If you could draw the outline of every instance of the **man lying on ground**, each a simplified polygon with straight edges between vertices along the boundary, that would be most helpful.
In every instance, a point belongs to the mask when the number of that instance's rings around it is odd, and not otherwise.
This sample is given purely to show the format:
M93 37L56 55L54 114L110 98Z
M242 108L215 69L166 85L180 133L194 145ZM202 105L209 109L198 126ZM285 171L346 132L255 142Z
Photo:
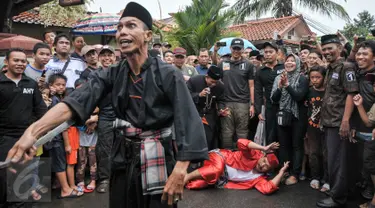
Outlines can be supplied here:
M270 194L276 191L285 172L289 165L289 161L285 163L276 176L271 180L267 180L266 174L278 166L279 163L277 157L273 154L267 154L272 151L279 148L279 143L274 142L265 147L246 139L239 139L237 143L238 151L234 151L222 149L218 149L214 150L209 153L209 160L204 161L204 166L188 174L185 178L185 184L188 189L202 189L214 184L216 188L239 189L250 189L255 187L259 191L264 194Z

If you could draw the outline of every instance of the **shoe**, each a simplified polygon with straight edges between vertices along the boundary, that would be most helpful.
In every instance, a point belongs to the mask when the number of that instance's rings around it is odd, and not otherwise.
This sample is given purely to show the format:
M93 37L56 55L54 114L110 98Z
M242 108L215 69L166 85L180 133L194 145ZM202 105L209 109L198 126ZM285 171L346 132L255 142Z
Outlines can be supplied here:
M316 203L317 206L323 208L337 208L345 206L336 202L330 197L331 198L328 198L321 200Z
M374 192L373 188L369 185L368 185L365 190L364 189L361 193L362 197L363 197L368 200L372 200L373 196L374 196Z

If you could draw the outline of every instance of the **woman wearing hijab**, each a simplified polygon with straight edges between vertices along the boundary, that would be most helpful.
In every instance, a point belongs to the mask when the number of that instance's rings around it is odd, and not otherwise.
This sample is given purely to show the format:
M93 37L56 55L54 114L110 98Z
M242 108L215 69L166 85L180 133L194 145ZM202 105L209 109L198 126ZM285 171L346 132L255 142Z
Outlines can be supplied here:
M271 100L275 103L279 103L279 110L277 114L277 121L278 123L277 130L279 137L280 148L279 157L282 162L291 161L291 167L289 176L285 183L288 185L296 184L298 181L298 177L301 172L303 157L303 140L305 132L304 129L304 123L307 122L306 116L302 115L304 103L309 87L309 83L306 77L300 74L301 67L301 63L298 56L291 54L286 57L285 65L285 69L283 73L277 76L274 82L271 94Z

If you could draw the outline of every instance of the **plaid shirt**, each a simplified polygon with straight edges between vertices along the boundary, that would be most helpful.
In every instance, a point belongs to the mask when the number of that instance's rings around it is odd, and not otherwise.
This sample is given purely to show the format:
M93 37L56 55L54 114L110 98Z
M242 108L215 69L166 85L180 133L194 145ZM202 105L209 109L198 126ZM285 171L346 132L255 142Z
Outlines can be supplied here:
M141 150L140 154L141 158L141 167L143 195L154 195L162 193L168 177L167 172L166 164L165 155L164 149L160 141L169 137L171 137L172 132L172 128L170 127L154 131L143 131L130 125L126 122L126 127L123 132L126 137L135 137L141 139ZM114 126L118 128L120 126L116 125L120 122L116 119Z

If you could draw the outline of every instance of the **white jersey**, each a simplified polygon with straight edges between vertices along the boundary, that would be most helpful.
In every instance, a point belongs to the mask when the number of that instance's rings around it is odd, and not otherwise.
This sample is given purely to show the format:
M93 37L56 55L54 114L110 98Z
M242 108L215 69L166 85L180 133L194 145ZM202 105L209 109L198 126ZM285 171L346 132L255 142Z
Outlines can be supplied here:
M249 171L244 171L235 169L227 165L226 164L226 169L228 174L228 178L230 181L241 182L253 180L258 178L259 177L260 177L264 174L260 173L257 173L257 172L253 170Z
M76 58L70 57L70 61L64 73L64 74L67 78L67 82L66 87L69 88L74 88L74 84L76 80L80 78L81 73L85 70L86 66L86 64L81 60ZM50 60L46 66L50 70L55 74L60 73L61 73L66 61L61 61L55 56Z

